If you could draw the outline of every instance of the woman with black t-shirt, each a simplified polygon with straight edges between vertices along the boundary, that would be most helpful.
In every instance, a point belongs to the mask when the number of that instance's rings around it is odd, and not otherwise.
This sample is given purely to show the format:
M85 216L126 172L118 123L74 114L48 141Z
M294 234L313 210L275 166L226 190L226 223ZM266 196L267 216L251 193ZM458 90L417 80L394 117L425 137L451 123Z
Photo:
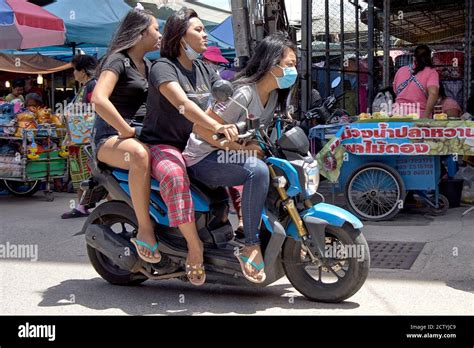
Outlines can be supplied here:
M230 142L238 135L235 125L223 125L213 119L205 113L211 102L211 86L220 76L196 58L207 49L207 35L203 24L194 10L184 8L169 17L164 29L160 59L153 64L149 80L150 88L147 104L147 113L139 140L150 145L152 157L152 174L160 183L160 193L168 209L169 225L180 229L188 244L188 256L186 262L186 273L190 282L194 285L201 285L206 281L203 263L203 246L196 229L193 203L191 196L189 180L186 171L186 166L181 153L186 145L193 128L193 124L197 124L215 133L223 133Z
M93 131L93 145L97 160L113 167L129 170L129 181L131 198L138 222L138 235L130 241L136 246L140 257L144 260L151 263L158 263L161 259L149 212L151 184L150 171L150 152L147 147L135 138L135 129L131 125L132 121L137 120L141 121L146 113L146 102L148 91L148 76L151 64L144 54L160 48L161 36L156 18L148 11L141 9L137 8L129 12L121 24L109 48L98 69L100 75L94 91L92 101L98 114Z

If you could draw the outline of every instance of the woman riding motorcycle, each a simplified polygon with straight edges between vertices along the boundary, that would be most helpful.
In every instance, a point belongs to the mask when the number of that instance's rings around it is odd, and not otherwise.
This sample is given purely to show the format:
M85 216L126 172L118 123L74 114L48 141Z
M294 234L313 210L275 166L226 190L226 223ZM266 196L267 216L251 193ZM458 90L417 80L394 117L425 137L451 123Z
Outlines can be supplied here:
M164 28L160 59L156 61L152 67L149 80L150 86L147 102L147 113L139 139L150 146L152 175L160 182L160 194L168 209L169 226L178 227L188 243L188 256L186 262L186 273L192 285L202 285L205 281L205 272L203 264L203 245L198 235L195 223L194 205L191 197L190 184L182 154L195 123L213 133L223 133L231 142L238 134L235 125L223 125L204 113L211 103L211 86L219 77L216 72L196 58L207 49L207 35L203 24L194 10L184 8L169 17Z
M150 193L151 189L150 164L150 154L148 148L135 138L135 128L131 125L134 120L142 120L146 111L146 101L148 90L148 78L151 62L145 57L146 53L160 48L161 35L157 21L151 12L141 9L137 8L129 12L122 22L107 52L98 68L98 80L92 96L92 102L98 115L93 130L93 140L92 144L97 160L111 166L130 171L130 188L133 205L138 222L138 234L133 241L141 258L150 263L158 263L161 259L149 212Z
M265 279L264 264L258 235L261 216L269 185L269 173L267 165L255 156L263 156L259 144L251 143L244 146L236 142L231 142L224 145L218 140L213 140L214 133L196 124L183 155L188 167L189 175L209 185L218 186L232 186L243 185L242 209L244 226L245 246L237 256L244 275L250 281L261 284ZM267 127L272 122L275 110L278 106L282 112L286 113L287 100L291 88L297 79L296 60L296 46L284 32L278 32L265 38L257 47L254 55L241 73L237 75L234 84L236 88L232 100L218 104L208 112L217 122L230 124L245 120L246 113L242 106L248 109L249 114L260 118L260 123ZM244 155L232 157L239 160L227 161L231 156L224 156L227 151Z

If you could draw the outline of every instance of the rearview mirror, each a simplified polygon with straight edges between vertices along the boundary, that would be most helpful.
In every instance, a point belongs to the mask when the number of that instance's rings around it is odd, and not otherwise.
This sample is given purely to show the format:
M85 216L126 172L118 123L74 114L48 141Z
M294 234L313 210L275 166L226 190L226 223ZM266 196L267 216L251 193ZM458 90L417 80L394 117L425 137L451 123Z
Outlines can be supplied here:
M232 97L234 91L233 89L233 85L229 81L223 80L217 80L213 85L211 90L213 98L218 102L225 102L231 97Z
M341 80L342 80L340 76L337 77L333 80L331 84L331 88L334 89L339 86L340 82L341 84Z

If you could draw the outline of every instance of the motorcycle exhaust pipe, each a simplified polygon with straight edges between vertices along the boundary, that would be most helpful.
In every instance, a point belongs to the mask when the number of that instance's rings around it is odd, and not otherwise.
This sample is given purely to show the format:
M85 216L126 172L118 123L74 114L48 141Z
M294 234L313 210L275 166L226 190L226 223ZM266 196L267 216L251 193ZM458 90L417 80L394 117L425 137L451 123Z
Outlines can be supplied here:
M122 269L135 273L139 272L142 268L142 263L135 251L134 247L132 243L113 231L109 226L92 224L87 227L85 234L87 244L100 252Z

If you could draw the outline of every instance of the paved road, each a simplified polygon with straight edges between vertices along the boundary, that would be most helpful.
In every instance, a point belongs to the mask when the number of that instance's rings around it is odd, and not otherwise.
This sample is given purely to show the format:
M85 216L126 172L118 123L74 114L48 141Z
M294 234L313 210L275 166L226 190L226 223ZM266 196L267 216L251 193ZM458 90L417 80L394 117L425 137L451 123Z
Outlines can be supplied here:
M59 216L69 209L70 200L75 198L70 194L56 194L55 202L46 202L40 193L31 198L0 197L0 245L13 244L38 244L38 261L6 259L0 260L0 314L47 315L76 314L80 315L151 314L179 315L184 314L337 315L343 314L360 315L425 315L474 314L474 213L461 219L461 214L466 208L451 209L446 216L433 218L417 214L399 215L395 221L367 224L364 231L368 241L413 241L428 242L410 270L371 269L367 282L360 291L342 304L326 304L309 302L291 286L286 277L264 289L244 289L210 284L197 288L177 280L161 281L148 281L137 287L113 287L101 279L88 262L83 235L76 235L85 220L61 220Z

